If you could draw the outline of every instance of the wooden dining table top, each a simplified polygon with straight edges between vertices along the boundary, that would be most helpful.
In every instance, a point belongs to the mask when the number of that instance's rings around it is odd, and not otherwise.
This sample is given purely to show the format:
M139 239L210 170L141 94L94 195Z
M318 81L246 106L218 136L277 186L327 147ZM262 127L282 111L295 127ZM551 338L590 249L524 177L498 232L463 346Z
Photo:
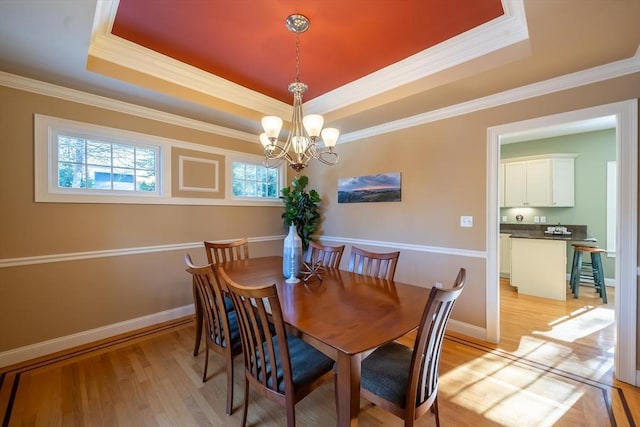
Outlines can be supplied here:
M295 284L287 283L282 273L282 257L272 256L230 262L222 265L231 279L245 286L276 284L285 322L301 332L322 342L340 352L347 355L359 354L400 337L418 326L430 289L362 275L337 269L327 269L320 276L322 280L314 277L306 282L301 281Z

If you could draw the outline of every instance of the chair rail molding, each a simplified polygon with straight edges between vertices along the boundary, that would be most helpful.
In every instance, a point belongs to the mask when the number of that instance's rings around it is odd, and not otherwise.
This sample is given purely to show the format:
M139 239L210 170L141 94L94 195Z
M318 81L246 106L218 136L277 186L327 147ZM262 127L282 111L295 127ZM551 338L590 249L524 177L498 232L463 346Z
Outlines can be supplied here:
M195 248L203 248L203 241L183 243L139 247L123 248L106 250L65 253L37 256L14 258L0 259L0 269L10 267L23 266L88 259L130 255L145 254L157 252L178 251ZM285 237L283 236L268 236L249 238L249 242L255 243L281 240ZM229 240L221 240L216 242L225 242Z

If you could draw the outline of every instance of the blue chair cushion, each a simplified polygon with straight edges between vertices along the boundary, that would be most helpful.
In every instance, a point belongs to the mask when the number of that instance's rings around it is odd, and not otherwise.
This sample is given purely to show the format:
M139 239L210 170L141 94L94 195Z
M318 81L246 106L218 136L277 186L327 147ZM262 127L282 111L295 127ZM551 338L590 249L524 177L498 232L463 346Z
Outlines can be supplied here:
M361 387L393 403L402 408L406 407L406 396L409 380L410 365L413 351L414 350L405 346L395 342L390 342L378 348L362 361L361 368Z
M224 296L223 297L224 301L224 305L225 311L230 312L235 310L232 299L228 296L226 295Z
M242 346L238 321L237 314L234 310L228 313L229 335L232 351L235 352L240 350ZM221 347L226 347L227 343L227 339L223 339ZM219 337L216 337L215 342L220 346L220 341Z
M295 389L302 385L308 384L316 380L326 373L333 369L334 361L315 348L306 343L301 339L292 335L287 335L287 339L289 347L290 362L292 371L292 381ZM279 343L276 336L274 339L274 350L276 354L277 366L278 392L285 393L282 370L279 358ZM268 382L269 388L273 388L272 382L269 378ZM270 375L270 369L268 369L268 375Z

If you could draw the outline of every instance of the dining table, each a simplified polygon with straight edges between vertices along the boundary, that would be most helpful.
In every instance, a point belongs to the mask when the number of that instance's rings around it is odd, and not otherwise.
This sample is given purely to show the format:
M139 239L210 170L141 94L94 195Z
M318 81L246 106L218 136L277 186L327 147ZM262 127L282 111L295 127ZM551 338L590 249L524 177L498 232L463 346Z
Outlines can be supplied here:
M319 274L298 283L288 283L283 275L282 256L268 256L230 262L221 265L232 280L246 286L276 285L279 299L285 323L309 343L336 361L337 426L357 426L360 407L360 387L361 375L360 364L362 356L381 345L394 340L418 327L429 293L430 289L389 280L372 277L342 270L328 268Z

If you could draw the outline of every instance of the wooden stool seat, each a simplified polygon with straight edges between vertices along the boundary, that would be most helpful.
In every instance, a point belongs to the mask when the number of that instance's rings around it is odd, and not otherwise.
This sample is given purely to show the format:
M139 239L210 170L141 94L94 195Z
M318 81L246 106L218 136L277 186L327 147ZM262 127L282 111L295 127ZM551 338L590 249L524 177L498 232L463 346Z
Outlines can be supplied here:
M581 279L588 279L592 280L596 291L600 296L605 304L607 303L607 298L601 258L601 254L607 251L596 246L591 246L579 244L573 244L574 252L570 277L570 287L575 299L579 297L579 290ZM591 262L583 261L583 254L589 254Z

